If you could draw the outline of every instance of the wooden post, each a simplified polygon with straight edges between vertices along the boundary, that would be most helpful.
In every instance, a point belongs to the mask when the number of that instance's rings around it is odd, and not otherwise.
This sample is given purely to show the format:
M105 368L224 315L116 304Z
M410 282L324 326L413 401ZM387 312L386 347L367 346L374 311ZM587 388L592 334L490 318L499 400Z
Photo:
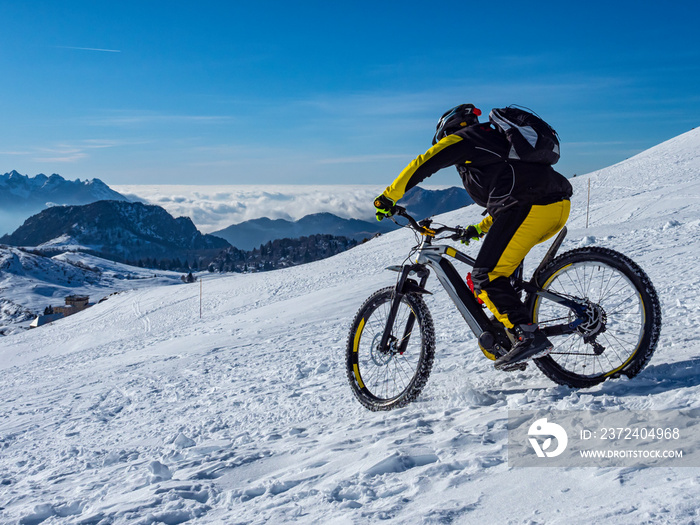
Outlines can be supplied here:
M199 279L200 283L200 320L202 317L202 279L201 275Z
M589 221L590 200L590 195L591 181L589 177L588 182L588 193L587 206L586 225L586 229L588 229Z

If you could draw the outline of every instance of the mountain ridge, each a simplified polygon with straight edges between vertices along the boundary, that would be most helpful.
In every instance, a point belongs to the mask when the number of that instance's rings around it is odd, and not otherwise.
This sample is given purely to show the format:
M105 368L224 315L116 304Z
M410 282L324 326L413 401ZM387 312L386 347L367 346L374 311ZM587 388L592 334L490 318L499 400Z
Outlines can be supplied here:
M86 204L95 200L114 200L129 201L129 199L111 188L98 178L81 180L80 178L71 181L55 173L49 176L41 173L33 177L21 174L15 170L0 175L0 205L11 208L19 209L49 202L59 204Z
M131 201L127 197L112 189L98 178L70 181L55 173L49 176L41 173L33 177L21 174L15 170L0 175L0 233L5 232L9 233L21 225L22 221L48 207L59 205L80 205L103 200Z
M328 234L338 236L344 236L359 241L370 238L378 233L385 233L396 229L395 225L389 221L375 224L359 219L344 219L328 212L321 212L307 215L296 221L263 217L246 221L211 233L226 240L233 246L242 250L250 250L268 242L284 238L296 238L318 234Z
M201 234L189 217L174 218L162 207L133 202L107 200L77 206L54 206L28 218L14 233L0 237L0 243L16 246L44 246L44 251L59 250L63 243L76 243L105 258L121 262L132 261L145 258L183 258L199 256L211 256L230 245L225 240L209 234Z
M378 233L386 233L399 228L392 221L367 221L360 219L345 219L328 212L321 212L307 215L295 221L284 219L272 219L265 217L245 221L211 233L226 240L238 249L249 250L271 241L284 238L295 238L318 234L327 234L346 237L359 241L372 237ZM405 207L412 215L421 218L454 210L473 203L464 188L454 187L438 190L427 190L417 186L408 191L399 204Z

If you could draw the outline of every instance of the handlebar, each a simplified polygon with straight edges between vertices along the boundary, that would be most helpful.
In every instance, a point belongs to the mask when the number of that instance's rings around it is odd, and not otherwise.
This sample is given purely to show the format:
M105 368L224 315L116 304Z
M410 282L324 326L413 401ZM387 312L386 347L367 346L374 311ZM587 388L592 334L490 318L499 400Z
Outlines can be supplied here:
M410 227L419 233L431 237L436 237L436 236L446 232L452 232L451 239L456 241L461 239L464 236L466 229L459 226L456 227L442 226L436 229L432 229L429 227L432 221L431 219L427 218L417 222L407 211L404 207L396 205L394 206L395 214L406 218L409 222Z

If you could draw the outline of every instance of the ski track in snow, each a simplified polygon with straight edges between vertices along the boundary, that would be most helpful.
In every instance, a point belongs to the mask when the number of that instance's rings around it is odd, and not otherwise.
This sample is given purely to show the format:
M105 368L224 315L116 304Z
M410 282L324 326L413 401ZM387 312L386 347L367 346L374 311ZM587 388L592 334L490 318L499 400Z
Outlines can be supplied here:
M345 375L344 352L350 321L364 299L374 290L392 284L396 275L382 268L403 261L413 237L407 230L389 234L333 258L299 267L260 274L204 276L202 319L199 315L199 286L170 286L124 292L84 312L36 330L0 339L0 522L28 524L211 523L368 523L383 520L396 523L695 523L700 521L697 499L700 494L700 471L694 468L518 469L507 465L507 409L553 408L570 410L699 408L700 374L699 313L700 163L694 156L700 141L696 130L619 165L572 180L576 190L569 235L559 253L590 243L624 252L646 270L660 295L664 324L656 354L638 378L609 381L586 391L557 386L532 367L523 373L497 373L479 351L474 338L433 277L427 287L436 293L426 299L436 325L436 364L423 394L409 407L385 413L366 412L352 396ZM446 224L477 222L481 210L471 207L440 216ZM592 180L591 228L585 229L587 178ZM531 272L549 243L534 250L525 267Z

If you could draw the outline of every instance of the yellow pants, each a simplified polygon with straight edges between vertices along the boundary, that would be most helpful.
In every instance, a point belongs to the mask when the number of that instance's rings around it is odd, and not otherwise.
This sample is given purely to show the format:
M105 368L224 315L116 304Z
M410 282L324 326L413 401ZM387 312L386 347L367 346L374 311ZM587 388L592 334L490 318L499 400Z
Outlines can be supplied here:
M566 223L570 212L570 200L563 200L552 204L519 206L505 210L496 217L486 236L476 261L472 277L479 297L499 321L509 328L517 324L525 324L531 321L524 306L510 284L510 277L533 247L557 234Z

